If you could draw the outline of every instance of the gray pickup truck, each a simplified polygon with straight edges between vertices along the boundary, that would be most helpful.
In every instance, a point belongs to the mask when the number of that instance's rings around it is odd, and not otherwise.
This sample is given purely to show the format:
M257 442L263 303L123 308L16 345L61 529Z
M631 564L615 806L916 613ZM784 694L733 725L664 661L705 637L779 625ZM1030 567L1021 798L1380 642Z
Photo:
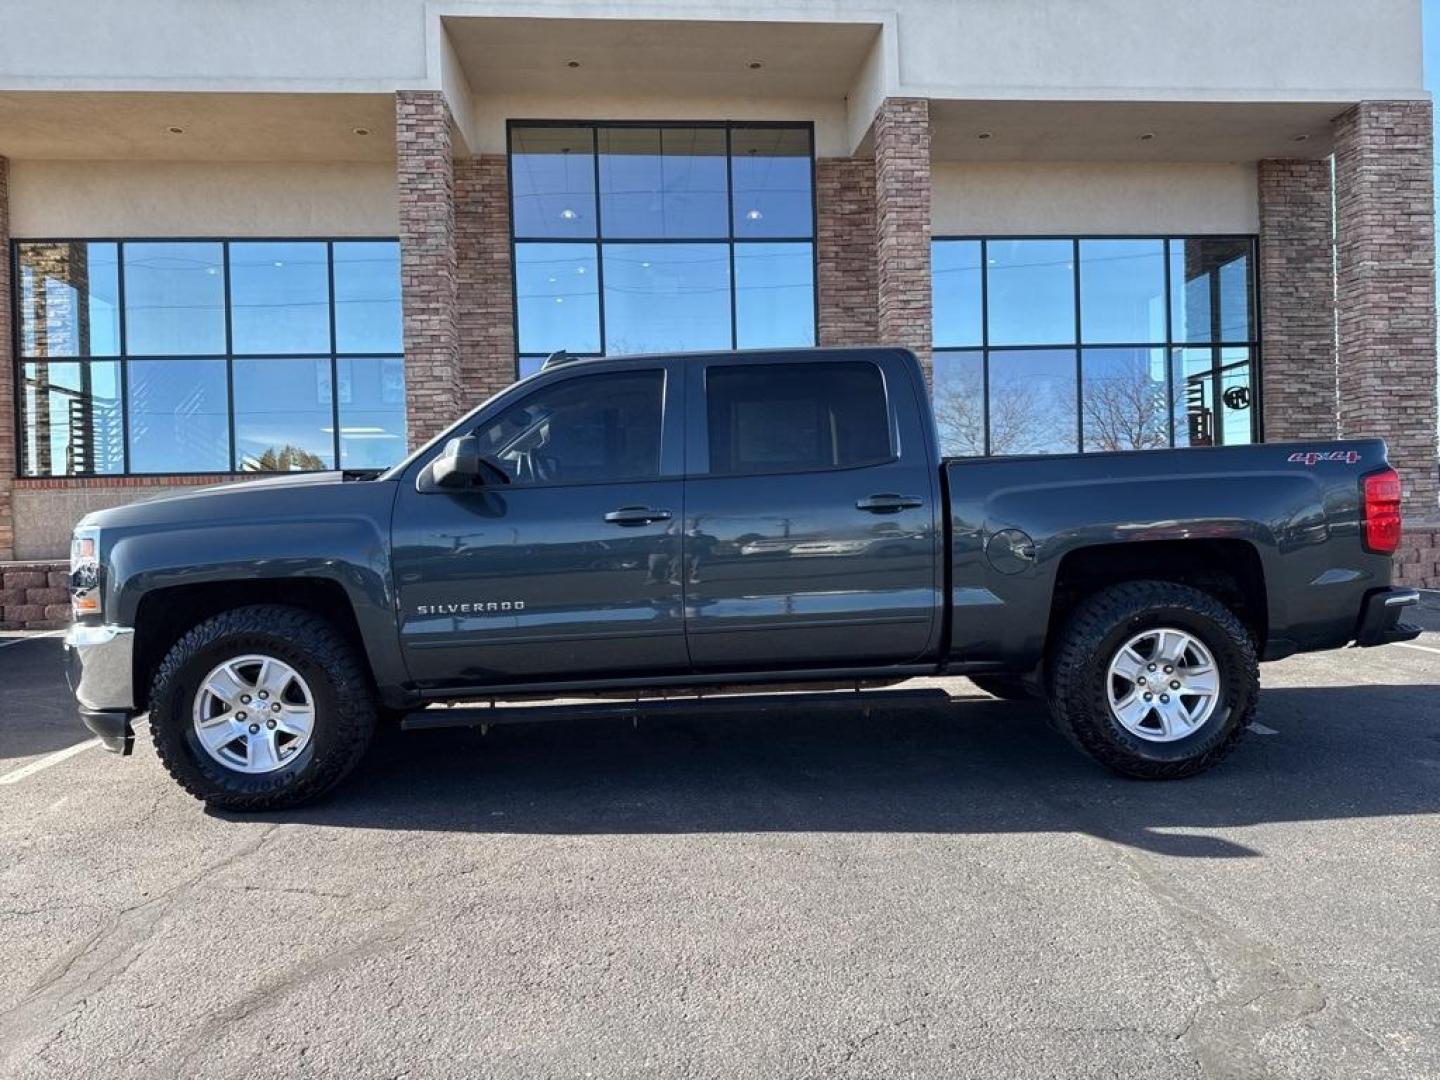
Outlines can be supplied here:
M963 675L998 697L1042 696L1059 731L1108 767L1138 778L1185 777L1216 763L1242 736L1257 706L1258 662L1306 651L1411 639L1399 615L1418 595L1391 586L1391 557L1400 537L1400 485L1379 440L977 460L941 459L921 367L908 351L877 348L558 361L498 394L397 466L379 475L305 474L216 486L88 515L74 532L68 670L83 719L110 749L128 753L142 712L161 760L185 790L213 805L242 811L292 806L328 791L358 762L381 718L412 728L636 708L638 698L734 711L776 705L872 702L912 676ZM593 699L580 707L499 704L561 696Z

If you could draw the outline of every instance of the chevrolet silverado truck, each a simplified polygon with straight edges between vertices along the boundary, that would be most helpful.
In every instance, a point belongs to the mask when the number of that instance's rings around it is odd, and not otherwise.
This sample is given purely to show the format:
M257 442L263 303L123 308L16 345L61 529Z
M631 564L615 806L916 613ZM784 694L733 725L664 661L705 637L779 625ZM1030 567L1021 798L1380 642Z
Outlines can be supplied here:
M379 720L411 728L505 720L690 703L723 712L883 700L910 677L963 675L998 698L1044 697L1057 730L1108 767L1136 778L1182 778L1215 764L1241 739L1257 707L1258 663L1306 651L1407 640L1419 633L1399 621L1418 594L1391 586L1391 558L1400 538L1400 483L1379 440L961 460L941 458L921 365L904 349L861 348L575 360L557 356L382 474L306 473L210 487L90 514L74 530L67 671L84 721L111 750L129 753L140 713L163 765L191 795L232 811L290 807L330 790L358 763ZM594 699L575 707L533 703L558 696Z

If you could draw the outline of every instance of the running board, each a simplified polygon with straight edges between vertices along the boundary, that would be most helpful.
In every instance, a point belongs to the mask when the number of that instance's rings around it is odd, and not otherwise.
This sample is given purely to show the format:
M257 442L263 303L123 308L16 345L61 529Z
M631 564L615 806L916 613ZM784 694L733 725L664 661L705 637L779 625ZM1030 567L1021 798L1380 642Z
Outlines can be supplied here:
M744 694L619 701L595 701L550 705L542 704L435 707L411 712L402 719L401 728L408 731L584 719L623 719L664 715L764 714L799 709L868 710L875 707L942 705L954 700L944 689L925 689L857 691L755 695Z

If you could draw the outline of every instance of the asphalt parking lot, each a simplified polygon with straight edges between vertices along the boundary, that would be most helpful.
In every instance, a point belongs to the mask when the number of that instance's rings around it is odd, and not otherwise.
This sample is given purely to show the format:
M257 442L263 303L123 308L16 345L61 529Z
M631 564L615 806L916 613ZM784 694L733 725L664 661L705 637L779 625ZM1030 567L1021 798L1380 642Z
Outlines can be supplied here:
M875 714L612 721L385 735L351 781L321 806L243 819L208 814L165 777L146 741L128 761L95 750L70 715L55 638L0 638L0 1069L4 1077L1108 1077L1440 1077L1440 597L1428 597L1427 634L1413 645L1294 658L1267 667L1258 729L1220 771L1161 786L1115 779L1074 753L1046 728L1038 707L997 703L955 679L956 705Z

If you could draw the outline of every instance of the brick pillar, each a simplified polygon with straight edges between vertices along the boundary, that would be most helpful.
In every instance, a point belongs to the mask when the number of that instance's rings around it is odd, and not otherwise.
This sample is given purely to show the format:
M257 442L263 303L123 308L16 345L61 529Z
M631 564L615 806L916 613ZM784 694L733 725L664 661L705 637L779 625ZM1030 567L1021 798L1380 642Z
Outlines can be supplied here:
M1384 436L1392 461L1401 473L1406 517L1410 522L1437 519L1436 314L1432 110L1429 101L1374 101L1361 103L1338 118L1335 133L1335 184L1336 188L1339 424L1343 436Z
M1261 316L1264 429L1266 441L1334 439L1337 429L1332 190L1331 166L1328 159L1315 160L1267 160L1259 162L1259 278Z
M15 382L15 336L12 332L10 298L12 294L8 190L9 160L0 156L0 562L14 559L13 483L17 470L15 418L16 412L14 405L18 388Z
M930 244L931 222L931 147L928 100L912 98L886 98L877 112L874 128L877 287L879 344L909 347L920 359L928 380L931 376L932 318Z
M485 155L455 161L456 205L456 242L458 266L457 315L461 408L469 409L515 381L514 308L509 227L507 162L504 155Z
M816 341L822 346L872 345L878 341L877 310L875 207L875 163L868 159L834 158L817 160L815 177L818 223L817 242L819 322Z
M408 436L412 448L426 441L459 415L464 401L458 392L459 370L457 323L457 261L455 239L455 181L450 132L450 114L442 94L436 91L401 91L396 94L396 145Z

